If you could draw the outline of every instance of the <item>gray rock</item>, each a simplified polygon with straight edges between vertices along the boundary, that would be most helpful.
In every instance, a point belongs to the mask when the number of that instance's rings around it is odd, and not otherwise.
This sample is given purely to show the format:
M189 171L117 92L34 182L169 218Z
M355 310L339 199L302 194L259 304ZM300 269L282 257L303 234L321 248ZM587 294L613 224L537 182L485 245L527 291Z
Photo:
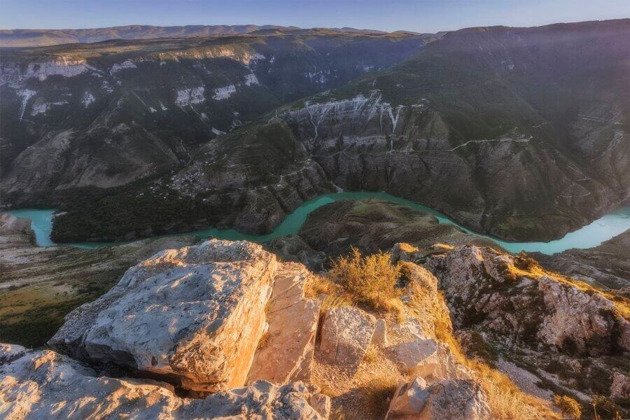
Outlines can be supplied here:
M393 359L408 373L424 377L432 374L439 365L438 344L435 340L429 339L418 339L414 341L400 343L390 347L389 349L393 356Z
M279 387L262 380L247 387L217 393L202 399L188 399L177 397L170 389L155 381L143 380L118 379L98 376L96 372L67 357L48 350L27 353L11 363L0 365L0 418L36 420L43 419L100 419L104 418L167 419L199 419L222 418L247 419L251 418L270 419L324 419L328 416L330 404L328 397L319 394L314 387L298 382Z
M429 385L420 376L410 383L400 385L391 403L386 419L438 419L461 420L485 420L489 418L489 409L486 397L478 383L470 380L447 380Z
M356 308L346 307L332 308L326 312L324 321L322 326L321 339L319 349L322 359L328 362L352 369L358 366L371 342L374 333L376 320L374 316Z
M94 363L110 363L160 376L188 389L202 391L215 391L244 385L259 340L265 327L265 308L277 266L275 257L252 243L211 240L197 246L163 251L127 271L116 287L94 302L82 306L68 315L65 324L50 341L50 346Z
M448 301L455 327L471 326L505 340L519 340L521 344L536 348L540 346L569 354L614 355L619 348L630 352L630 321L622 317L613 302L594 290L585 290L567 281L553 277L553 273L546 274L536 262L530 259L501 253L492 249L473 246L462 246L441 255L434 255L424 264L440 281L440 285Z
M620 372L613 372L611 388L610 392L611 398L622 400L630 400L630 378Z
M0 365L8 363L24 355L28 351L25 347L17 345L7 344L0 343Z

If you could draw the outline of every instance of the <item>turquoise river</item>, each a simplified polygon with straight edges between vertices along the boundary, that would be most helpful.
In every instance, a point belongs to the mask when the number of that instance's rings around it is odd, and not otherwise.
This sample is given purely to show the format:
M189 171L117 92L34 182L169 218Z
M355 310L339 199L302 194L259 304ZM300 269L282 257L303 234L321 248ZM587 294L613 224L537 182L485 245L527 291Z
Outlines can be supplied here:
M272 232L266 235L251 235L242 233L232 229L219 229L213 228L178 234L193 234L201 238L213 237L232 240L247 240L257 242L263 242L278 237L298 233L309 213L322 206L341 200L375 198L407 206L414 209L432 214L442 223L454 225L469 233L490 238L512 253L517 253L522 251L552 254L575 248L585 249L595 247L630 228L630 207L624 207L610 213L576 231L569 233L560 239L549 242L507 242L473 232L461 226L443 214L425 206L381 192L343 192L323 195L304 203L292 213ZM36 236L36 241L39 246L55 246L50 237L52 229L52 221L54 210L21 209L8 212L15 216L30 219L32 228ZM96 248L114 244L112 243L73 243L69 245L85 248Z

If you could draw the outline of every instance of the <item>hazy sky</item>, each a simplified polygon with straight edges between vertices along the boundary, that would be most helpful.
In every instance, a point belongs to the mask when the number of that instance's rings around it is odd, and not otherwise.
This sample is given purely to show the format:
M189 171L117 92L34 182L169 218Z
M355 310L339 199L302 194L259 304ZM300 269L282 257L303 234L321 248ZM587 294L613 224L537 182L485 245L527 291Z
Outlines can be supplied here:
M630 17L630 0L307 0L72 0L0 0L0 27L5 29L22 28L79 28L112 26L132 24L171 25L202 24L262 24L293 25L303 27L341 27L345 26L393 31L401 29L428 32L457 29L463 27L492 25L529 26L560 22L607 19Z

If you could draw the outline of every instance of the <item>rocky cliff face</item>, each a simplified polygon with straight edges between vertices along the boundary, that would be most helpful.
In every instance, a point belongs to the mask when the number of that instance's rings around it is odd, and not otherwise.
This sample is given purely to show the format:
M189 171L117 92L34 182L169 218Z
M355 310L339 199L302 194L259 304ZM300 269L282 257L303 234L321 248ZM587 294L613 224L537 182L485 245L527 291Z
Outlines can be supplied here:
M463 136L449 118L451 110L445 110L437 97L425 91L426 97L403 99L384 89L392 89L379 78L375 78L375 85L361 84L365 90L350 99L310 104L301 109L289 111L286 118L296 137L304 142L305 147L334 183L348 190L384 191L427 204L448 214L463 224L479 231L485 231L507 239L551 239L564 235L572 223L578 225L625 200L629 179L618 170L628 164L628 143L621 131L608 139L611 148L616 148L612 165L595 168L576 164L555 142L554 135L532 129L531 122L517 124L506 120L502 124L515 124L503 133ZM577 180L589 179L589 186L576 188ZM618 112L611 123L623 121L622 114ZM582 151L590 159L598 154L592 151ZM588 142L588 138L576 136L576 142ZM419 72L426 63L422 61L417 63ZM429 48L422 56L430 53L435 48ZM371 90L380 84L383 90ZM509 161L509 171L504 164ZM514 98L502 98L507 102Z
M225 155L197 154L186 169L159 181L164 195L194 202L195 211L184 211L188 226L204 222L200 213L214 213L218 207L213 204L230 196L231 209L240 216L218 221L252 232L267 232L291 207L301 186L312 182L314 172L326 182L315 182L326 189L386 191L437 208L472 229L514 240L551 240L581 226L625 202L630 185L630 143L627 136L628 102L622 93L629 89L625 65L630 53L625 39L630 32L630 23L626 20L520 29L500 28L460 30L432 43L410 59L385 72L367 76L345 86L280 109L263 122L238 132L226 142L250 141L257 131L256 140L275 144L251 146L251 150L231 149L219 141L205 150L224 150ZM149 185L139 184L112 199L102 200L92 208L87 200L68 215L68 219L95 226L80 233L84 238L119 237L115 223L130 197L149 193ZM171 231L179 229L171 223L169 206L158 197L153 197L153 210L160 213L162 221L149 223ZM241 175L237 188L219 174L232 174L229 164L235 160L248 162L246 180ZM77 236L67 222L57 230L58 239L67 240ZM182 185L212 175L222 185ZM273 151L274 177L269 177L267 154L257 154L261 150ZM299 157L277 157L286 150L299 150ZM300 166L311 170L295 172Z
M164 173L189 161L196 146L234 129L289 101L340 85L366 72L388 67L420 49L428 38L418 35L370 34L312 30L263 33L259 35L135 41L111 41L94 45L77 44L37 49L12 49L4 53L0 65L1 123L3 127L0 183L4 204L38 198L53 191L90 187L109 188L124 185L132 181Z
M505 358L518 366L512 368L528 370L553 389L575 392L579 395L600 394L623 400L623 395L614 384L616 376L627 378L630 373L624 361L630 350L630 302L624 298L597 291L585 283L544 270L531 258L509 256L491 249L465 245L428 258L424 264L439 280L447 301L454 325L472 354L485 354L509 372Z

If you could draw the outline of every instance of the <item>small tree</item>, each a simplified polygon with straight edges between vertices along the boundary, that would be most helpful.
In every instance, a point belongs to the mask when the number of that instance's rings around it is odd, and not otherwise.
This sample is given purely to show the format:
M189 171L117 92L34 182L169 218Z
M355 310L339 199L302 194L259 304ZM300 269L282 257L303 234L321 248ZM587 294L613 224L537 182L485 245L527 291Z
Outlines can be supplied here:
M580 419L581 415L581 411L580 406L578 402L572 398L566 396L554 395L554 403L560 410L562 414L565 418L576 419Z

